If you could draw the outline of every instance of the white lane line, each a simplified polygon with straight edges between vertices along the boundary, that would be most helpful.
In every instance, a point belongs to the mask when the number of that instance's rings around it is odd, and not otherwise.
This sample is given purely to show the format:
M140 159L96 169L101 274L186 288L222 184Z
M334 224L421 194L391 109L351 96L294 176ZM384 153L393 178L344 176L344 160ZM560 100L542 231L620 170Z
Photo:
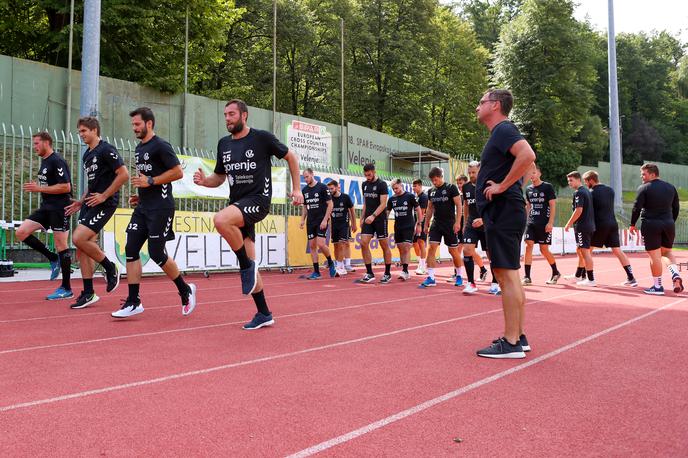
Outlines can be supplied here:
M232 368L283 359L291 357L368 341L372 340L436 326L461 321L502 311L501 306L500 308L430 323L350 340L337 342L321 346L309 348L292 352L222 365L204 369L186 372L145 380L68 394L55 397L21 403L0 407L0 413L25 408L79 398L137 387L155 384L198 375L202 375ZM530 304L549 301L558 298L582 294L586 291L582 291L531 302ZM451 293L440 293L440 295Z
M423 411L471 391L540 363L579 346L646 318L686 300L683 298L641 315L618 324L559 348L529 361L440 396L362 427L300 451L288 456L288 458L303 458L316 454L333 447L347 442Z

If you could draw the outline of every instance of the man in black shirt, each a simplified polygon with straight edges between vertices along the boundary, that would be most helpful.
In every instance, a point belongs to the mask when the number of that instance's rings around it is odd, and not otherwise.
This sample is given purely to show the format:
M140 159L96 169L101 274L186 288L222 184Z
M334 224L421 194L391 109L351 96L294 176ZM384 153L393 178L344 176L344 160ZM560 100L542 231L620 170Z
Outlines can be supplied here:
M175 238L173 228L175 208L172 186L172 182L182 178L183 172L179 161L170 144L156 135L154 131L155 118L151 108L142 107L130 112L133 132L140 141L135 150L136 174L131 180L132 185L138 189L138 196L130 196L129 203L135 208L127 228L127 240L125 248L128 290L128 296L120 309L111 314L116 318L126 318L143 312L144 310L139 294L142 269L139 253L145 242L148 241L148 251L151 258L175 284L181 299L183 316L189 315L196 307L196 286L185 282L174 259L169 258L165 247L166 242Z
M535 160L535 154L516 126L507 119L513 105L513 97L508 90L494 89L485 93L476 108L477 119L490 130L490 136L481 154L481 165L476 184L476 204L485 228L489 257L501 289L505 321L504 336L478 352L478 356L493 358L523 358L530 349L523 330L525 313L525 292L519 277L520 261L520 248L526 224L525 205L522 192L522 178Z
M639 188L632 212L631 223L629 230L632 234L636 233L636 222L641 218L641 233L643 237L646 250L650 258L650 265L654 282L653 286L644 290L645 294L664 295L664 290L662 283L662 263L666 264L672 276L673 288L675 293L681 293L684 289L683 285L672 249L675 235L675 222L678 217L680 209L678 194L675 187L659 178L659 169L656 164L646 163L641 168L641 176L643 183Z
M479 242L483 250L487 249L485 234L482 219L478 213L476 202L476 184L480 166L479 161L473 161L469 163L467 170L469 180L463 185L462 189L465 220L463 232L463 259L468 281L463 291L464 294L472 294L479 291L475 283L474 270L476 264L479 266L481 279L483 282L487 275L487 270L484 266L482 258L475 250Z
M627 280L623 284L627 286L637 287L637 282L634 277L630 263L627 257L620 247L619 228L615 217L614 208L614 190L610 187L600 183L598 173L591 170L583 173L583 179L586 185L591 190L595 220L595 231L592 237L591 244L592 248L599 248L606 247L610 248L621 264L627 276Z
M402 183L400 179L392 181L393 196L388 200L387 207L388 214L393 210L395 215L394 234L394 239L400 254L400 261L402 265L402 271L398 278L404 281L408 280L410 276L408 271L408 267L410 256L410 251L414 236L421 233L420 225L423 217L420 207L415 195L404 190Z
M364 166L364 174L367 180L362 183L362 191L364 199L362 214L361 241L361 249L367 273L358 281L362 283L373 283L375 278L372 269L372 255L370 251L370 242L373 236L376 236L383 253L385 265L385 272L380 281L382 284L391 282L391 251L388 244L387 219L386 209L389 191L387 183L377 177L374 164L370 163Z
M226 104L224 111L226 126L230 134L220 139L218 143L216 167L213 174L206 176L201 169L194 173L194 183L201 186L218 187L228 179L230 192L229 206L217 213L214 218L215 227L236 254L241 271L242 294L251 294L258 310L251 322L244 324L243 329L251 330L274 324L274 320L265 300L262 283L255 260L255 225L269 214L272 192L271 169L271 156L287 160L290 172L292 185L291 200L296 205L301 205L304 199L300 189L298 157L276 138L272 133L252 128L247 125L248 107L245 102L234 98Z
M428 277L421 283L420 288L436 287L435 271L436 263L436 253L440 243L444 240L452 259L456 276L454 286L460 286L464 283L461 274L462 261L459 249L459 241L457 235L459 231L463 211L459 189L455 185L444 182L443 169L434 166L429 173L429 177L434 186L428 193L429 201L427 212L425 216L425 230L429 235L429 243L427 259L428 263Z
M307 222L307 235L313 266L313 273L306 278L310 280L316 280L321 278L319 268L318 251L326 257L328 265L330 277L334 277L337 272L333 261L331 257L329 247L327 243L326 236L328 225L333 208L333 204L331 196L327 186L315 180L311 168L304 169L303 176L307 186L302 187L302 192L304 199L304 205L302 209L302 215L300 227L303 229Z
M332 199L333 209L331 215L331 239L334 245L336 264L336 272L338 276L347 275L349 271L354 271L350 263L350 248L351 234L356 232L357 228L356 220L356 216L353 203L349 195L340 191L340 185L338 181L331 180L327 185Z
M540 251L550 265L552 273L550 279L545 282L549 284L556 284L561 276L557 268L555 259L548 248L551 244L553 227L556 214L556 196L554 188L551 184L542 180L539 165L535 162L531 176L531 184L526 189L526 206L528 217L525 238L526 247L524 261L525 276L522 283L526 285L532 285L531 272L533 251L535 243L539 244Z
M84 289L74 304L69 306L73 309L84 308L98 301L99 297L95 293L93 286L94 261L101 264L104 270L107 284L106 291L110 292L118 287L120 278L118 265L108 259L97 243L98 234L116 211L119 201L119 190L129 178L129 173L122 158L114 147L100 138L100 126L96 117L81 117L77 123L80 137L88 147L82 157L84 177L87 183L87 188L80 200L75 201L65 208L65 214L70 215L79 211L79 224L73 233L72 239L77 251L83 281Z
M422 231L419 235L414 235L414 241L413 246L415 253L418 258L418 265L416 271L415 270L416 275L426 275L426 258L427 254L426 249L426 245L427 235L424 231L425 215L428 205L428 196L423 190L423 182L419 178L413 181L412 187L421 210L423 214L423 219L420 223Z
M35 151L41 159L38 173L37 182L28 182L23 185L23 190L27 192L41 193L41 206L27 217L16 231L17 238L36 251L44 255L50 261L51 273L50 279L54 280L62 271L62 283L55 292L47 296L47 300L67 299L73 297L70 280L71 270L71 259L68 245L69 217L65 215L65 207L70 204L71 192L71 180L69 168L64 159L52 149L52 138L48 132L40 132L32 135L32 143ZM50 251L33 233L40 230L52 230L57 253Z
M586 187L582 185L580 172L574 171L567 174L567 179L569 187L575 191L573 195L572 204L572 214L565 226L565 231L568 231L573 225L577 247L577 252L579 260L579 266L576 273L577 285L595 287L596 283L594 278L593 263L590 247L593 233L595 232L595 220L592 196ZM587 280L585 277L587 272Z

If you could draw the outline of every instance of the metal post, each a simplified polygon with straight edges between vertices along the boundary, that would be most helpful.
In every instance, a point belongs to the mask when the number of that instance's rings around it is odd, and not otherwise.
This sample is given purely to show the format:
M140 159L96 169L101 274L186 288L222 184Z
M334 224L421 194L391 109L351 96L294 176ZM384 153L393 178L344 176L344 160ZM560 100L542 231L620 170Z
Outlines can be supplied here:
M185 148L188 142L187 97L188 89L188 56L189 34L189 7L187 3L186 13L185 30L185 46L184 69L184 85L183 108L183 133L182 146Z
M345 132L345 106L344 91L345 75L344 52L344 19L340 17L341 57L340 55L341 71L341 131L341 150L340 165L343 164L343 159L346 155L345 148L346 143Z
M272 122L272 130L275 135L277 131L276 126L277 122L276 121L277 99L276 101L277 93L277 47L277 0L273 0L273 99Z
M68 53L68 64L67 87L66 118L65 116L65 132L69 132L71 128L72 90L72 66L73 44L74 7L74 0L71 0L70 13L69 38Z
M82 52L81 96L80 101L80 116L98 116L100 40L101 0L84 0L84 7L83 39ZM82 167L79 167L79 185L80 193L83 193L84 185Z
M616 57L615 36L613 5L613 0L608 0L608 32L609 100L610 151L610 185L614 189L615 195L614 205L616 213L623 213L622 200L622 177L621 170L622 164L621 153L619 116Z

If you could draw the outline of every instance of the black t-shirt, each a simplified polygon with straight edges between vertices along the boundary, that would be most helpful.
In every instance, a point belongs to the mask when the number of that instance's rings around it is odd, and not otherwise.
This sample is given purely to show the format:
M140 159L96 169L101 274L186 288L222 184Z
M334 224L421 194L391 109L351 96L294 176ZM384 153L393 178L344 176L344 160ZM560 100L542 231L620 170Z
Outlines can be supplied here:
M151 176L158 176L180 164L179 160L169 143L157 136L153 136L147 143L139 143L136 147L135 152L136 168L142 175ZM138 188L139 201L138 208L151 210L156 209L170 209L175 207L172 191L172 183L160 185L156 185L145 188Z
M661 220L676 221L679 215L680 205L677 191L674 186L660 179L656 179L642 185L638 189L638 193L632 211L631 225L635 225L640 215L643 220Z
M63 158L58 153L54 152L47 157L42 159L40 165L37 177L38 186L49 186L66 183L71 183L71 179L69 167ZM61 210L66 206L70 204L71 192L61 194L55 194L41 193L42 199L41 207L50 210Z
M270 155L281 159L285 157L288 152L288 147L279 141L272 133L257 129L251 128L249 132L245 137L238 139L233 139L231 135L221 138L218 143L217 160L214 172L219 175L226 174L229 183L230 193L230 204L246 196L263 196L268 198L272 197L271 164Z
M476 188L475 184L468 182L462 186L462 194L464 202L468 204L468 211L467 220L466 224L470 226L475 219L480 218L477 207L476 200Z
M546 226L548 223L551 215L549 202L556 199L556 194L553 186L549 183L543 181L540 185L536 186L531 184L526 189L526 198L530 205L530 212L528 215L528 224L538 226Z
M583 208L582 214L574 224L575 229L580 232L593 232L596 230L595 223L595 219L591 193L590 193L586 187L581 185L574 193L572 203L572 208L574 211L579 207Z
M304 199L304 204L307 210L307 217L309 222L316 222L319 224L325 216L327 209L327 202L332 200L328 187L320 182L316 182L312 187L307 185L303 187L302 192Z
M362 184L362 189L365 207L365 213L362 218L366 218L374 213L376 209L380 206L381 200L381 196L388 195L388 187L387 183L379 178L370 183L367 179ZM378 217L383 216L381 213Z
M124 161L117 151L115 147L102 140L94 149L87 149L83 156L83 163L84 175L87 180L87 188L89 193L102 193L112 184L116 176L115 171L124 165ZM105 205L117 206L119 201L119 190L102 204Z
M395 230L405 229L412 228L415 226L415 210L419 205L419 204L414 195L408 192L404 192L401 196L394 195L388 199L387 210L390 211L394 210L395 216Z
M333 209L331 215L333 225L349 225L349 209L354 207L352 200L349 195L344 193L340 193L338 197L332 196L333 205Z
M594 212L596 230L600 230L602 228L611 228L618 227L614 212L614 200L615 194L612 188L603 184L596 184L591 190Z
M421 222L421 226L424 226L425 222L425 214L427 210L429 198L426 192L422 191L420 194L416 195L416 199L423 213L423 219Z
M507 176L515 160L515 156L510 153L511 147L517 142L524 139L517 127L511 121L505 120L494 127L481 155L481 165L476 184L476 204L480 214L489 203L483 193L486 186L486 182L490 180L496 183L501 183ZM518 199L523 201L522 189L522 177L509 187L503 194L493 196L493 200L498 199Z
M429 201L432 202L434 221L441 224L448 224L453 225L456 221L456 206L453 198L460 195L457 185L445 183L443 185L437 188L433 187L429 192Z

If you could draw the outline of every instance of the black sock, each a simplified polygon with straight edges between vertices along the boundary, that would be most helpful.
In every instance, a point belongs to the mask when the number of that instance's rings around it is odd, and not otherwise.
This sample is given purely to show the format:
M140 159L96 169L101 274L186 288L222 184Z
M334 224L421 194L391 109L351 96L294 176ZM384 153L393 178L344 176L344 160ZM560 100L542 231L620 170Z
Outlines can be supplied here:
M249 267L251 263L251 261L248 256L245 249L245 246L242 245L242 247L235 251L235 254L239 263L240 269L245 269Z
M402 264L402 268L403 272L408 273L408 264Z
M631 265L630 265L623 266L623 267L627 275L628 280L632 280L634 277Z
M589 281L594 281L594 275L593 270L587 270L587 276Z
M100 264L104 269L107 272L113 272L115 268L115 266L106 256L100 263Z
M264 315L270 315L271 313L267 305L264 293L265 292L261 291L260 292L252 294L256 307L259 312Z
M526 264L524 265L525 271L525 276L526 278L530 278L531 274L531 269L532 265Z
M484 266L480 267L480 269L481 275L485 274L487 271L487 269Z
M333 261L331 257L332 256L327 256L326 259L328 263L328 267L331 267L333 265Z
M474 277L474 271L475 265L472 256L464 256L463 258L466 272L467 278L468 283L471 284L475 282Z
M315 262L311 265L313 265L313 272L315 273L319 273L319 263L317 262Z
M584 267L578 267L576 273L576 277L579 278L583 277L584 279L586 271Z
M128 291L129 291L127 300L136 302L140 301L139 292L140 288L140 284L128 284Z
M58 260L58 255L47 248L44 243L37 238L33 235L29 235L23 242L36 251L44 255L49 261L53 262Z
M62 288L68 291L71 290L71 284L70 280L71 276L71 259L69 250L64 250L58 253L60 261L62 276Z
M189 291L189 287L187 283L184 280L182 275L181 274L177 277L173 281L177 288L180 293L185 293Z
M92 278L86 279L88 278L83 278L84 292L90 294L94 293L93 283L93 279Z
M496 277L491 265L490 269L492 277L492 279L491 283L498 283L498 280L497 282Z
M375 275L373 273L372 267L372 264L365 264L366 268L366 272L371 275Z
M552 270L552 276L560 274L557 268L556 263L556 262L550 265L550 266Z
M385 275L390 275L391 273L391 264L385 264Z

